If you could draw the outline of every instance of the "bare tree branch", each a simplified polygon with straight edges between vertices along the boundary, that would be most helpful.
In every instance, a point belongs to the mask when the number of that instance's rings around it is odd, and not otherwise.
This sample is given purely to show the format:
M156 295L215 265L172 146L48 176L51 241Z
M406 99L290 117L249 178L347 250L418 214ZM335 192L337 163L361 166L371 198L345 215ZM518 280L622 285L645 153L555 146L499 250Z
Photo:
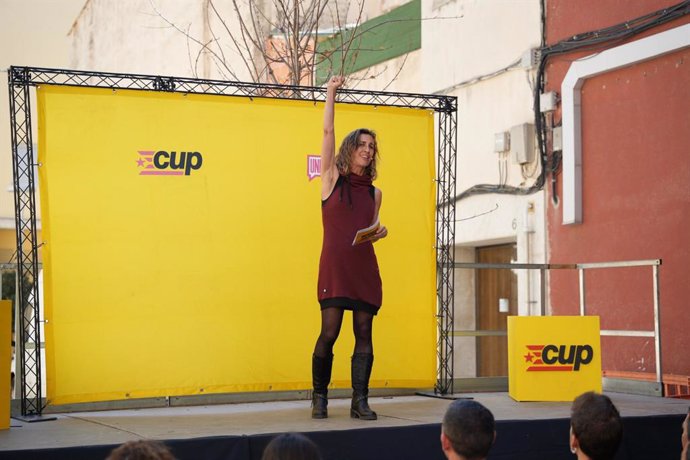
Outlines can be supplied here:
M209 48L208 44L201 41L189 34L164 16L162 14L156 7L152 0L149 0L150 4L152 8L161 19L170 27L174 29L186 37L193 42L200 46L203 50L212 54L218 61L222 63L224 68L234 77L232 78L238 78L232 68L228 66L227 62L223 61L213 50Z
M402 63L399 67L395 75L383 89L382 91L385 91L393 82L397 80L398 77L402 71L406 63L410 53L406 53L404 56L403 62Z
M153 0L149 0L152 10L168 26L186 37L187 52L190 67L195 75L212 65L222 77L238 80L238 73L232 66L239 66L253 81L296 86L314 85L315 72L317 68L332 72L339 67L340 74L351 73L353 65L362 53L385 51L387 47L379 49L363 48L361 39L379 27L408 19L398 19L363 25L364 0L358 0L354 22L346 25L351 5L345 0L233 0L226 3L236 18L230 19L227 13L218 8L215 0L205 0L202 38L194 37L191 26L181 27L163 15L156 6ZM388 66L368 68L352 77L354 83L375 79L388 72ZM332 26L327 48L320 45L323 23ZM407 53L395 74L384 89L399 79L408 58Z
M223 61L226 61L225 52L224 54L223 48L220 43L219 37L217 37L213 30L212 24L211 17L209 13L209 8L207 7L204 12L205 12L206 25L207 25L210 34L218 48L221 57ZM207 5L211 7L216 13L215 8L212 1L208 0Z
M357 35L357 31L361 23L364 2L362 1L360 5L356 22L350 38L346 46L341 53L342 58L342 62L341 73L345 73L345 66L346 60L349 54L350 49L354 40ZM357 50L356 53L353 57L353 63L356 59L358 52Z
M240 24L241 37L243 45L243 50L238 46L238 41L228 27L225 21L217 14L232 40L235 44L242 57L242 60L245 62L250 74L255 81L258 81L260 73L256 67L256 64L252 58L251 48L247 42L248 38L251 42L251 36L248 37L249 33L248 29L243 19L243 17L237 4L236 0L233 0L232 2ZM252 12L252 6L250 3L249 7L250 15ZM243 51L247 52L248 56L245 58ZM246 62L251 61L251 66Z

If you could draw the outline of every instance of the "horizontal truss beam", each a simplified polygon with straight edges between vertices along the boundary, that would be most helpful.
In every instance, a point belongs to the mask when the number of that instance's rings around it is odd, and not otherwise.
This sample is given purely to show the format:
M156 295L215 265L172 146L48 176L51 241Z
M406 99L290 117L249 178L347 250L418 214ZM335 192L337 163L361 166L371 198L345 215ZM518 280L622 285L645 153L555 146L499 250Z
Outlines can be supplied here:
M164 91L192 94L209 94L255 98L297 99L317 102L326 100L326 88L214 80L204 80L192 78L84 71L29 67L13 67L9 68L16 83L32 86L44 84L85 87L98 87L116 89ZM337 101L343 103L429 109L446 113L455 113L457 109L457 98L453 96L343 89L337 92Z

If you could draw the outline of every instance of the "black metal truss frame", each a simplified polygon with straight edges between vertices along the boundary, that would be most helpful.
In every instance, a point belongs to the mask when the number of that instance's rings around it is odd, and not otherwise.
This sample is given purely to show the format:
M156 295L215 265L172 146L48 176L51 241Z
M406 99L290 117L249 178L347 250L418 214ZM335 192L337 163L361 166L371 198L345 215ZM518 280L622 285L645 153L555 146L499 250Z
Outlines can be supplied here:
M437 295L437 381L434 391L438 394L446 395L453 393L454 367L453 351L454 347L453 331L454 325L454 304L455 210L456 176L457 172L456 163L457 149L456 145L457 131L456 111L445 116L439 116L438 133L438 149L436 211Z
M11 139L13 165L15 218L17 249L16 253L17 265L17 290L15 301L19 323L16 352L19 359L20 373L17 380L21 388L21 415L38 415L42 414L41 391L40 324L38 298L38 251L36 225L36 211L34 173L35 167L32 136L30 96L29 85L21 82L28 81L29 69L10 69L9 76Z
M326 92L324 88L210 80L177 77L98 72L45 68L11 66L8 74L13 167L19 289L16 302L21 321L20 333L17 347L21 371L21 412L22 416L41 415L44 407L41 394L40 325L38 298L38 253L34 172L35 164L32 137L30 99L30 88L44 84L52 85L219 95L255 98L292 99L312 101L325 101ZM427 109L434 110L438 116L438 143L436 234L437 276L438 370L435 392L445 394L452 392L453 370L453 343L452 339L454 290L453 285L454 257L455 186L456 168L457 97L451 96L345 89L338 92L337 101L342 103Z

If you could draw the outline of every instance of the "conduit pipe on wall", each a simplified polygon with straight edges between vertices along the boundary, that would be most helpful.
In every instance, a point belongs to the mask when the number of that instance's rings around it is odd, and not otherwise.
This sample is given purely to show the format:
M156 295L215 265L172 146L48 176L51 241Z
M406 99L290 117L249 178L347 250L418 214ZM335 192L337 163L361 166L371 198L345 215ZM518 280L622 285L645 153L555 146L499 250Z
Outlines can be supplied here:
M600 53L587 56L572 63L561 85L563 140L563 224L574 224L582 222L582 151L581 128L581 89L587 79L617 69L658 57L690 46L690 23L633 42L609 49Z

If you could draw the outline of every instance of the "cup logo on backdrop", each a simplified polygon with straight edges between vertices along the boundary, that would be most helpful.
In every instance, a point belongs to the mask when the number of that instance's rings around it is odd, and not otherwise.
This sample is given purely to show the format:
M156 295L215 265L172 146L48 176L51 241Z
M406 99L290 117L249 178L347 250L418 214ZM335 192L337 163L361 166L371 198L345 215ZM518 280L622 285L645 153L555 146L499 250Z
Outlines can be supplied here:
M189 176L192 172L200 169L203 164L203 158L200 152L194 151L142 150L138 152L137 166L139 170L139 175L158 175Z
M526 345L527 353L524 357L526 363L530 364L526 371L579 371L581 366L589 364L593 358L593 348L589 345L560 345L549 344L545 345Z
M321 176L321 157L317 155L307 155L307 175L310 181L316 177Z

